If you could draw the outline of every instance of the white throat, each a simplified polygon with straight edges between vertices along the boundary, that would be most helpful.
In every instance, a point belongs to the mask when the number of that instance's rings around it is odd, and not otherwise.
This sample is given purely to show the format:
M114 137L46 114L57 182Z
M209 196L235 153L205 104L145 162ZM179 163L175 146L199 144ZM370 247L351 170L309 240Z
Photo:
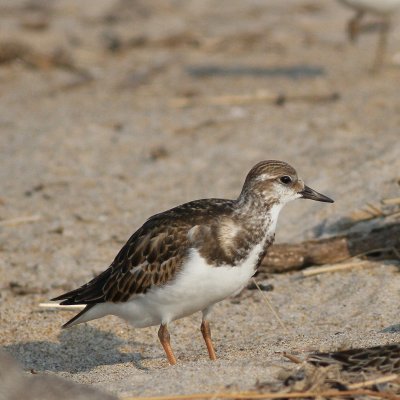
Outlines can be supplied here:
M268 214L269 218L266 218L267 229L266 230L266 236L271 235L275 233L276 226L279 215L280 212L284 205L284 204L280 203L276 203L269 209Z

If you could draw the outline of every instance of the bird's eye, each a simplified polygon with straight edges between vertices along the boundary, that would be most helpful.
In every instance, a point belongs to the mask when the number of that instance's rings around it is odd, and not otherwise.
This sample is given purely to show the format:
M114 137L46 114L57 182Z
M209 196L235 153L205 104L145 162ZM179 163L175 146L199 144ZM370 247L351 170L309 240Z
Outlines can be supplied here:
M287 184L286 185L291 183L292 182L292 178L289 176L282 176L280 179L280 180L283 184Z

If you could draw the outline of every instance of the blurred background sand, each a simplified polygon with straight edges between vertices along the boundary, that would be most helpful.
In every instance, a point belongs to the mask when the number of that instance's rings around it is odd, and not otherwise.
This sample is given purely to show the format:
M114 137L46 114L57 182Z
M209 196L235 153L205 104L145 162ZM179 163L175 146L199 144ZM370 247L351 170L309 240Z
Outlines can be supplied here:
M396 261L371 263L367 268L297 280L290 274L270 276L275 289L268 294L289 330L285 333L270 313L258 291L245 291L240 298L219 303L214 313L213 336L219 359L215 364L208 361L199 330L200 314L173 323L170 330L179 365L169 368L154 328L135 330L112 316L60 333L59 326L74 314L39 310L39 303L82 284L109 265L119 248L148 216L189 200L208 197L235 198L239 193L246 173L258 160L279 159L293 164L308 185L337 200L333 206L300 200L286 207L278 224L276 242L294 242L340 232L344 221L354 210L387 197L399 196L400 162L400 28L394 23L385 65L380 74L369 74L376 43L376 35L363 35L356 47L347 43L344 24L353 13L333 1L290 0L246 1L168 0L29 1L1 0L0 5L0 313L0 345L20 361L23 367L94 385L115 394L145 395L220 390L229 385L234 389L250 389L258 382L277 382L281 368L294 368L279 352L306 353L313 350L399 342L399 333L382 333L382 329L400 323L398 313L400 279Z

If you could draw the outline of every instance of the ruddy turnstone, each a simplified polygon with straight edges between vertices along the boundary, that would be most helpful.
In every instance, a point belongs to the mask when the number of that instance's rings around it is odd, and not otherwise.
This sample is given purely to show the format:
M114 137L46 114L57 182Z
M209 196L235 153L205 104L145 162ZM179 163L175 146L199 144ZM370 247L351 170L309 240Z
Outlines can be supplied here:
M152 216L134 233L120 251L108 269L81 287L53 299L64 305L85 304L85 308L62 327L68 327L112 314L123 318L136 328L160 325L158 336L171 365L177 361L171 347L168 323L202 310L201 330L211 360L215 360L216 356L212 342L208 315L213 305L231 295L241 291L256 271L268 247L272 244L278 216L281 209L287 202L299 198L328 202L334 201L304 185L293 167L282 161L262 161L253 167L246 177L241 193L236 200L216 199L205 199L193 201Z
M377 71L382 66L387 44L387 35L390 28L390 19L393 14L400 9L400 0L338 0L343 4L348 6L356 11L356 13L352 19L351 18L348 24L348 35L350 40L354 42L362 29L361 22L366 13L371 13L381 18L382 22L380 28L380 35L373 67L373 71Z

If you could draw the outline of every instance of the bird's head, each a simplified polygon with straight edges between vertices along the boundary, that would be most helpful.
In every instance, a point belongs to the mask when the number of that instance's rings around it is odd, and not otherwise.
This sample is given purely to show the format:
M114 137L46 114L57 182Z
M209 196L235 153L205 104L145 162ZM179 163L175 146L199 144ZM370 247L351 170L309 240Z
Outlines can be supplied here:
M250 171L247 176L239 199L245 199L250 196L254 196L265 203L274 204L279 204L283 205L292 200L301 198L333 203L333 200L323 194L319 193L305 185L303 181L299 178L295 169L285 162L273 160L262 161L255 165Z

